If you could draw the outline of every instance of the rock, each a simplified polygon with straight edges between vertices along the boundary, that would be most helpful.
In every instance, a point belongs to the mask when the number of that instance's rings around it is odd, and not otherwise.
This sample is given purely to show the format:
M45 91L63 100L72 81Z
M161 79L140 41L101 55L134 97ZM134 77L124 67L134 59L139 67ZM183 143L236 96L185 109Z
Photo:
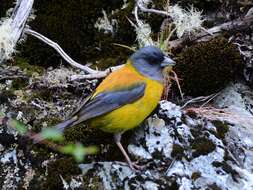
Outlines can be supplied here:
M150 118L141 128L137 129L128 150L134 158L139 159L139 164L145 166L144 170L137 173L130 170L127 165L115 162L102 162L79 165L83 172L84 178L88 178L88 184L84 183L86 188L92 185L96 189L102 186L106 189L185 189L225 189L238 189L247 190L253 188L252 156L253 138L252 129L248 129L246 125L243 129L239 124L229 124L224 121L215 122L201 117L192 118L181 110L178 106L166 101L161 101L158 114Z

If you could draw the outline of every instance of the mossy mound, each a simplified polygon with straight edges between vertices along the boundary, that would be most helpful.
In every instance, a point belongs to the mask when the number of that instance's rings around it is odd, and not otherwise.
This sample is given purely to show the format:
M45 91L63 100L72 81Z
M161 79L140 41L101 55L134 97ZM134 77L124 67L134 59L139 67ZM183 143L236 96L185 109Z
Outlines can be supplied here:
M240 55L239 51L233 43L228 43L226 39L221 37L222 38L216 38L208 42L202 42L187 48L182 51L177 57L177 63L175 67L176 72L181 80L182 78L181 86L184 93L191 96L195 96L208 95L217 92L223 88L230 82L234 80L238 76L242 74L242 68L243 64Z

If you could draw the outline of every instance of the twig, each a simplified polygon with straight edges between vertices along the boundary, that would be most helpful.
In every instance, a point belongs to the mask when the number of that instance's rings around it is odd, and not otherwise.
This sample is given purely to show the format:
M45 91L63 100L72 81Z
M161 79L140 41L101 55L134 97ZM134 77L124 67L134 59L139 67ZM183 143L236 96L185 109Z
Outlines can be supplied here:
M180 94L182 100L184 100L183 94L179 81L177 74L173 71L170 72L172 72L174 76L174 80L175 80L179 90Z
M212 100L220 94L222 92L218 92L218 93L212 95L214 96L212 96L208 99L207 100L207 101L203 103L200 107L204 107L206 105Z
M169 17L170 15L169 16L168 12L160 10L153 9L149 9L145 7L143 1L142 0L138 0L137 3L137 5L143 13L144 12L152 13L165 16Z
M193 103L202 102L206 101L209 102L219 94L220 93L215 93L217 94L213 94L206 96L202 96L194 98L188 101L182 106L181 105L181 109L185 108L186 106ZM202 108L206 103L206 102L201 106Z
M89 66L82 65L73 60L70 56L68 56L62 48L56 43L48 38L37 32L27 28L25 29L25 33L33 36L47 44L56 50L64 59L66 61L71 65L74 67L78 68L88 73L87 75L74 75L70 77L71 82L72 81L77 80L89 79L102 78L106 76L113 71L118 69L122 67L122 65L114 67L109 68L104 71L100 71L94 70L88 67Z
M124 65L114 66L116 67L111 67L107 69L104 71L100 71L96 73L92 74L82 75L83 74L77 75L73 75L70 77L70 81L75 81L87 79L94 79L103 78L105 77L112 72L117 70L123 67L125 65L123 64Z
M42 41L47 44L53 48L62 56L64 60L74 67L78 68L85 71L86 72L92 74L98 73L98 71L92 69L86 66L80 64L75 61L69 56L68 56L62 48L56 43L48 38L37 32L30 29L26 28L24 32L27 34L31 35L36 38Z
M24 79L28 79L28 77L26 76L20 75L17 75L13 76L2 76L0 77L0 81L11 80L12 80L20 78Z
M252 126L253 124L253 118L251 114L243 113L244 112L239 112L235 110L223 109L219 109L212 107L206 107L196 108L192 107L184 110L187 113L194 113L198 115L211 121L218 120L222 121L226 121L233 124L245 125Z

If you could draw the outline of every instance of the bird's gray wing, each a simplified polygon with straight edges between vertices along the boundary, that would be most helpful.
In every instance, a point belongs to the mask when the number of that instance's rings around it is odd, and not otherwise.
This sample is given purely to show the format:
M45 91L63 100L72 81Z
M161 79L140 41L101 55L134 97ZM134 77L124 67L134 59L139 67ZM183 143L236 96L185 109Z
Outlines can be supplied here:
M145 93L146 83L142 82L140 83L136 83L130 86L111 91L102 92L93 97L92 95L90 96L86 99L84 101L74 113L72 116L63 122L56 125L55 128L56 128L60 131L62 131L66 128L68 128L78 124L87 120L93 118L97 117L112 111L118 108L127 104L130 104L141 98L144 94Z
M78 119L73 123L77 124L92 118L97 117L112 111L127 104L130 104L141 98L144 95L145 91L146 85L143 81L142 83L136 83L133 85L129 87L112 91L104 92L98 94L87 101L83 106L76 114L76 115Z

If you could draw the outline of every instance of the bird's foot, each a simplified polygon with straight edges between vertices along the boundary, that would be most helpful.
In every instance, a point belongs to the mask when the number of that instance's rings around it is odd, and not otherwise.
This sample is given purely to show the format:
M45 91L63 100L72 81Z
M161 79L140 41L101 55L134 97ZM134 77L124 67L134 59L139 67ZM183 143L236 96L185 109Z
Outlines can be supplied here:
M145 168L145 166L143 165L138 165L137 162L133 162L133 163L130 164L132 165L128 164L131 169L135 171L138 171L139 172L144 170Z
M131 170L132 168L132 171L136 172L140 172L144 170L145 168L145 166L138 165L137 162L132 162L130 163L119 161L116 162L122 165L127 165Z

